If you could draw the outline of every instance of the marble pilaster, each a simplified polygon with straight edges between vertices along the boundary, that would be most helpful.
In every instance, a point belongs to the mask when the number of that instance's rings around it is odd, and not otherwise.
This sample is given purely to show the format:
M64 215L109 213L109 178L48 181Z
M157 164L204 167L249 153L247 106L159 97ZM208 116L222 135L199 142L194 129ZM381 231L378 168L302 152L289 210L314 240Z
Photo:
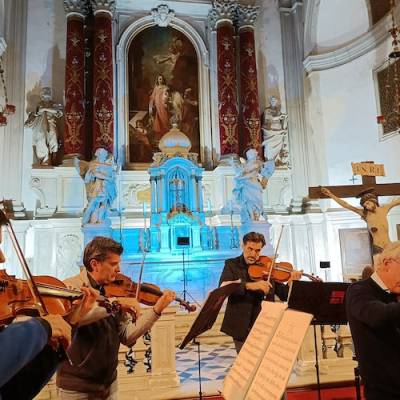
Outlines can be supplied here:
M24 158L28 158L24 151L24 133L25 104L26 42L28 2L20 0L5 3L5 8L4 41L0 43L1 51L5 51L2 56L9 101L16 106L16 110L14 114L9 116L7 125L0 128L0 198L11 199L19 203L22 197L22 177L25 173L24 168ZM4 47L7 42L7 48Z
M306 115L304 97L304 77L305 73L303 65L304 52L303 47L303 2L292 0L280 0L280 6L283 53L283 60L286 94L287 112L290 116L289 121L289 136L291 152L293 191L293 204L298 205L291 210L294 212L301 212L302 199L308 194L308 170L309 166L308 153L308 142L306 128Z

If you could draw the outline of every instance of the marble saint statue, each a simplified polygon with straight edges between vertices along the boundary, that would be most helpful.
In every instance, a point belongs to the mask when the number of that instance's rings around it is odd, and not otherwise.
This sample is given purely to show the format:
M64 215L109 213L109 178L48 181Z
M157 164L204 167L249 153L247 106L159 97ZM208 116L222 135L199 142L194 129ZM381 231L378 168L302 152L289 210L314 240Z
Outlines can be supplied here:
M52 93L50 87L42 87L40 96L41 100L39 103L35 112L30 112L25 123L26 127L32 128L33 134L33 144L35 147L35 152L39 165L55 165L55 160L56 154L59 148L58 144L57 125L57 120L63 116L63 112L61 110L61 105L54 104L52 100Z
M263 141L262 145L264 148L264 157L268 160L275 160L276 167L288 167L289 163L288 155L287 132L287 114L281 112L281 106L278 100L275 96L269 96L269 107L265 108L262 119L262 123Z
M104 224L109 222L108 216L111 207L117 195L116 184L116 165L113 160L113 155L103 148L98 148L93 159L89 162L83 161L75 158L75 167L84 180L87 198L87 206L84 211L82 218L82 225L91 224Z
M234 185L233 194L236 202L240 208L241 220L242 224L252 221L257 221L263 213L263 191L266 187L269 179L272 175L275 169L275 164L273 159L265 162L259 159L257 150L253 149L249 149L246 153L247 160L240 158L240 163L232 162L236 175L234 179Z
M335 201L343 207L360 215L362 219L366 221L368 229L371 235L372 239L373 255L381 253L385 247L391 242L389 237L388 228L388 219L387 219L389 211L394 207L400 205L400 199L396 199L384 205L379 205L377 194L373 190L373 188L366 190L359 194L361 208L353 206L335 195L329 190L329 189L322 187L321 192Z

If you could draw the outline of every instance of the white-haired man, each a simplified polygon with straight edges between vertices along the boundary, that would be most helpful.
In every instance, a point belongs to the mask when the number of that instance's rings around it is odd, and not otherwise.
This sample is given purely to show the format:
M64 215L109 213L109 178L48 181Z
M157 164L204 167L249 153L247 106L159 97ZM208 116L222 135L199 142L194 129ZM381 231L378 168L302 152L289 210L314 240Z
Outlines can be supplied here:
M354 283L349 287L346 297L346 308L356 353L365 390L365 396L367 400L391 400L400 399L400 304L396 299L400 292L400 241L389 244L375 259L375 271L370 278Z

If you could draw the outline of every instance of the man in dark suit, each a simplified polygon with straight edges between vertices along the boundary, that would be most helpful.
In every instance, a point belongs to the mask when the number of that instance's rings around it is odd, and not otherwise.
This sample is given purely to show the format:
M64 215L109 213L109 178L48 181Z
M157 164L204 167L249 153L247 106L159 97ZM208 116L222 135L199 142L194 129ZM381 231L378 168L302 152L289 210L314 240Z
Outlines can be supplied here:
M354 283L349 287L346 297L346 309L361 375L364 384L366 400L400 400L400 303L396 300L400 292L400 241L388 245L375 259L375 272L367 279Z
M248 267L258 261L261 251L265 244L265 239L262 234L255 232L250 232L243 236L243 252L241 256L231 259L226 260L224 268L220 278L220 286L223 282L240 280L241 284L237 290L229 296L227 305L221 329L221 331L232 337L235 345L236 351L239 352L251 329L261 309L261 302L264 300L274 301L275 293L282 301L286 300L288 292L287 285L275 282L272 279L271 284L264 280L252 281L248 273ZM290 280L300 279L302 271L293 271Z

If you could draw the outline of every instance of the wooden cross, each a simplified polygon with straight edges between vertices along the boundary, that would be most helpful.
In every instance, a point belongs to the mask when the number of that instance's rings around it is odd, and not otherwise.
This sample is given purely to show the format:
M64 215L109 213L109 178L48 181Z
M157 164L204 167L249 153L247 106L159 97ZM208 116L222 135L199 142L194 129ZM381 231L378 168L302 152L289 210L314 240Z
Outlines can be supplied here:
M352 163L353 175L362 175L362 184L356 185L330 186L325 187L338 197L342 198L357 197L359 194L368 189L373 189L378 196L385 196L400 195L400 183L392 183L380 184L376 183L376 176L385 176L383 164L376 164L370 161L359 163ZM321 192L321 186L317 187L309 187L309 193L308 197L311 199L315 199L330 198Z

